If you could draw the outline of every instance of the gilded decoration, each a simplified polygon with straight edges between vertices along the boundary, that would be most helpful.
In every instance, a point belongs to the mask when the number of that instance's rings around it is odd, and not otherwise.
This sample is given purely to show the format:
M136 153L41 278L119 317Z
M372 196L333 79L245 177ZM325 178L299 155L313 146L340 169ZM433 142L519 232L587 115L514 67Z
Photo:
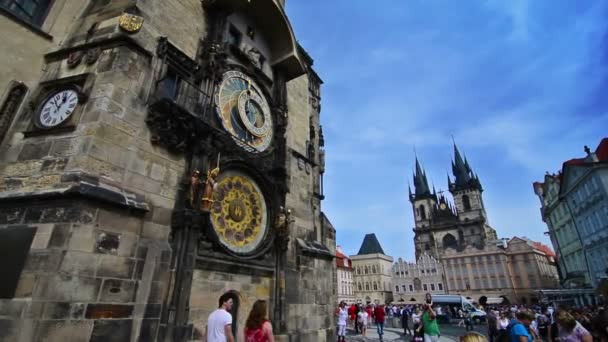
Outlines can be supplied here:
M144 17L131 14L127 13L123 13L119 18L119 24L120 28L129 33L135 33L139 31L143 25L144 21Z
M214 188L210 214L213 227L221 243L234 252L244 254L252 252L262 243L267 230L267 211L264 197L258 185L249 177L239 172L229 171L220 175Z

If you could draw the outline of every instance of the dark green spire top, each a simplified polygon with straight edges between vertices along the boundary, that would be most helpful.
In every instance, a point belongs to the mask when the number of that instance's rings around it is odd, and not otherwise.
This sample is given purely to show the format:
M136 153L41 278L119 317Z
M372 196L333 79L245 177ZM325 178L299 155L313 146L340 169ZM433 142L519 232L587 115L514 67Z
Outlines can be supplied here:
M452 162L452 172L455 178L453 183L452 183L448 174L448 181L450 189L451 190L476 189L481 191L482 189L481 185L477 176L473 172L469 164L467 159L462 157L458 148L454 142L454 159Z
M363 242L357 255L376 254L385 254L377 238L374 233L370 233L372 234L366 234L364 238Z

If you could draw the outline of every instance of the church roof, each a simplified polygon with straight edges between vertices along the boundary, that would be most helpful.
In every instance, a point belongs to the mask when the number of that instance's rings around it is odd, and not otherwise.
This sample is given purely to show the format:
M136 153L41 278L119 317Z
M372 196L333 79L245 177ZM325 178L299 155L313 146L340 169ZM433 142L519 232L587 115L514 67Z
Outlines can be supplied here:
M377 238L374 233L370 233L372 234L366 234L364 238L363 242L357 255L376 254L385 254Z

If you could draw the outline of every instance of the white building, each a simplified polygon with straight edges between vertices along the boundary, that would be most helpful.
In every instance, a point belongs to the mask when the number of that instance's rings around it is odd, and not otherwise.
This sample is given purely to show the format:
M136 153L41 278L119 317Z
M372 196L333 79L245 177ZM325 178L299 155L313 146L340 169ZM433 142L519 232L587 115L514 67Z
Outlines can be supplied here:
M376 237L375 234L367 234L364 239L358 254L350 257L354 268L355 292L356 301L363 303L385 304L393 301L391 286L391 273L393 258L385 254Z
M337 282L337 288L338 302L344 301L349 304L355 303L354 282L352 262L349 257L344 254L340 246L337 246L336 251Z
M410 302L414 301L419 302L423 301L426 293L437 294L445 294L445 286L443 276L443 271L441 263L434 258L425 253L420 256L416 263L411 263L404 261L400 258L393 264L392 271L392 287L393 297L395 302Z

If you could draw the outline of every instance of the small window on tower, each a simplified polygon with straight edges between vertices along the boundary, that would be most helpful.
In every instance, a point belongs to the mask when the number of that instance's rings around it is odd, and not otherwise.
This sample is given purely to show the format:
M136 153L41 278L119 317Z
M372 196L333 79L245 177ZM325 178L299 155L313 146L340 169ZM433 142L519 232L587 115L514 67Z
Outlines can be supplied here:
M467 196L469 195L463 195L462 199L463 201L464 210L471 210L471 206L469 197Z
M426 218L426 214L424 205L420 205L419 210L420 216L422 220L425 220Z
M443 287L442 283L438 283L438 289L439 291L443 291Z

